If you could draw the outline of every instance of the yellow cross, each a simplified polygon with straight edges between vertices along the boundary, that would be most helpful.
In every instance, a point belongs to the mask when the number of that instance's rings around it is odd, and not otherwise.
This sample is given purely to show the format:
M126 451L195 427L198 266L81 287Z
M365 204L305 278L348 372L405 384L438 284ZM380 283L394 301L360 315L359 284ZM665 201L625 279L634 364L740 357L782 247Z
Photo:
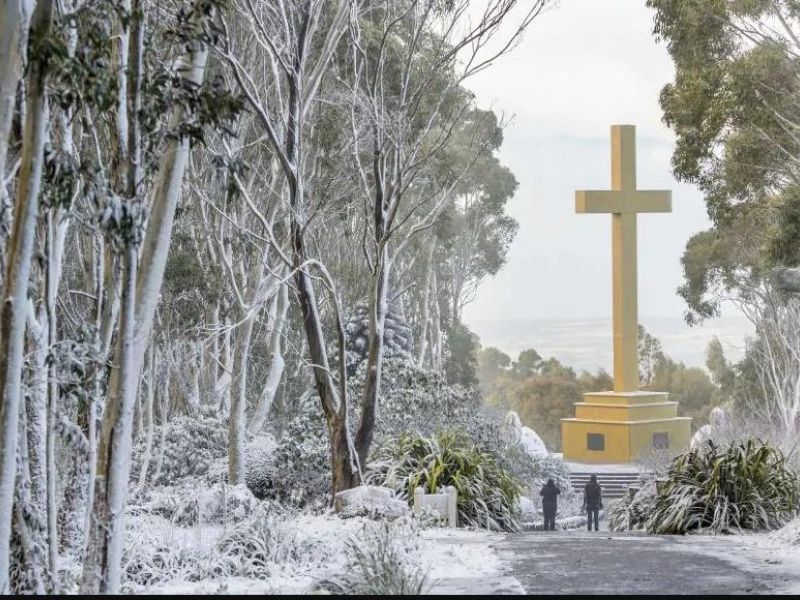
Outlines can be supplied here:
M575 191L576 213L612 213L613 320L614 350L614 380L616 392L637 392L639 383L638 360L637 249L637 229L636 214L642 212L671 212L671 191L641 191L636 189L636 168L635 127L631 125L613 125L611 129L612 175L612 190Z

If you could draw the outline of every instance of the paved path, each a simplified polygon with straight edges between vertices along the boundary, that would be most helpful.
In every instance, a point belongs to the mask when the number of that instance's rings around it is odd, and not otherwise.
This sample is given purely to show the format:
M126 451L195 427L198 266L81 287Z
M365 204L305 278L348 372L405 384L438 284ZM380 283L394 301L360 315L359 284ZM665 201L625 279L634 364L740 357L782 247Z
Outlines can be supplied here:
M753 594L785 590L800 577L775 562L756 557L743 547L741 538L686 536L650 536L631 534L617 534L606 531L591 534L580 529L567 532L535 532L510 536L492 545L508 569L506 576L517 580L527 594Z

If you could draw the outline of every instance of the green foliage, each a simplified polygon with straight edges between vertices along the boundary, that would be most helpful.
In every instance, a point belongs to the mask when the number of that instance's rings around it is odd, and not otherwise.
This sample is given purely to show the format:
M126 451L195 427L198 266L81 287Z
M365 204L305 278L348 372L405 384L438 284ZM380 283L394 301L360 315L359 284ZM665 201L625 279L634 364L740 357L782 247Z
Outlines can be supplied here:
M574 403L581 401L582 391L575 379L545 375L527 379L513 387L507 399L508 408L518 413L522 422L535 430L550 449L560 449L560 440L561 419L574 416Z
M562 364L554 358L543 359L535 349L523 350L510 369L483 370L481 384L485 399L489 405L516 412L524 425L533 429L551 449L560 449L560 420L573 415L575 402L580 401L582 393L610 388L613 384L607 374L601 371L594 375L584 372L578 376L573 369Z
M516 374L523 376L532 376L540 369L543 359L535 349L531 348L522 351L513 365L513 369Z
M724 390L728 390L733 386L735 377L735 372L725 356L721 341L714 335L707 348L706 361L706 367L711 375L712 380L715 385Z
M677 140L672 162L676 178L695 184L702 190L713 227L689 240L683 260L685 283L678 291L688 304L687 320L693 322L718 315L720 298L746 289L763 276L763 271L776 263L798 265L797 190L796 157L800 151L800 143L788 123L797 123L800 109L797 100L800 82L794 34L773 23L788 23L787 29L795 28L799 5L796 0L778 3L756 0L648 0L648 5L655 10L655 36L665 43L675 65L675 79L662 89L660 100L665 122L675 132Z
M765 232L770 230L769 213L758 207L749 208L741 206L736 215L710 229L696 234L689 239L681 260L685 282L678 288L678 293L687 302L688 310L685 316L690 325L711 317L719 316L720 304L725 297L749 294L751 290L758 288L759 283L766 273L767 265L763 251Z
M652 383L658 364L664 361L665 357L660 341L654 336L645 330L641 323L638 327L638 349L639 361L640 383L643 385L648 385Z
M447 350L444 365L444 370L448 382L452 384L458 384L468 387L474 387L478 384L477 375L478 364L477 353L478 338L466 325L456 322L450 328L447 339Z
M689 451L674 459L664 481L658 482L646 492L627 502L621 502L612 515L612 522L618 528L643 528L654 534L682 534L697 530L718 533L736 529L758 530L779 528L796 515L800 498L800 483L795 473L787 467L785 456L773 447L751 439L722 449L710 441L700 447Z
M375 458L375 469L370 480L406 494L411 502L415 487L423 487L427 493L434 493L441 488L453 485L458 493L458 514L460 523L500 531L515 531L519 528L517 504L522 492L522 484L500 466L492 453L482 446L474 444L464 432L440 432L429 438L404 433L396 442L387 445L377 451Z
M669 399L678 402L680 416L688 416L692 418L694 428L700 427L708 421L708 416L712 408L717 404L718 398L717 394L718 388L714 385L706 371L697 367L686 367L683 363L664 358L657 366L651 384L646 388L658 391L665 391L670 394Z
M511 366L511 360L509 356L496 348L492 347L488 347L480 350L478 354L478 377L481 389L484 393L490 389L491 384L504 372Z

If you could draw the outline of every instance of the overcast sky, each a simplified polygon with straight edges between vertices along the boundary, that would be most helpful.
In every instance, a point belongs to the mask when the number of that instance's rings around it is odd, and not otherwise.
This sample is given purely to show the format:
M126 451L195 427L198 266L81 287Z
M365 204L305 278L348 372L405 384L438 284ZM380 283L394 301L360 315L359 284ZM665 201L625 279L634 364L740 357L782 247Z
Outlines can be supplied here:
M688 237L709 225L700 193L692 187L677 183L671 175L670 158L675 138L662 122L658 98L661 87L673 78L673 66L663 44L657 44L652 34L653 15L642 0L564 0L540 16L515 51L470 81L481 105L513 118L506 131L501 157L519 179L519 189L508 210L521 225L504 270L481 285L476 300L464 311L467 323L486 319L519 318L609 317L611 309L610 215L575 215L574 189L608 189L610 185L610 124L636 124L638 180L639 189L672 189L673 213L639 216L639 315L680 318L685 308L675 291L682 281L680 259Z

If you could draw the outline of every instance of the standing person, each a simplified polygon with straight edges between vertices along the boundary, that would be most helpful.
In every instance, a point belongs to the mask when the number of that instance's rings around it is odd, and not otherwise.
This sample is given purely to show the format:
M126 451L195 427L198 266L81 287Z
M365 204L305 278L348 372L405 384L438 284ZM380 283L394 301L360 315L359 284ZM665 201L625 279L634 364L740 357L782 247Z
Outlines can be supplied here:
M540 494L542 498L542 504L544 516L544 530L555 531L555 519L557 511L558 495L560 494L560 490L555 484L552 478L549 478L545 486L541 489Z
M602 499L602 490L597 481L597 476L592 473L589 483L585 484L583 506L587 513L588 520L587 527L590 532L594 521L594 530L598 531L599 510L603 508Z

